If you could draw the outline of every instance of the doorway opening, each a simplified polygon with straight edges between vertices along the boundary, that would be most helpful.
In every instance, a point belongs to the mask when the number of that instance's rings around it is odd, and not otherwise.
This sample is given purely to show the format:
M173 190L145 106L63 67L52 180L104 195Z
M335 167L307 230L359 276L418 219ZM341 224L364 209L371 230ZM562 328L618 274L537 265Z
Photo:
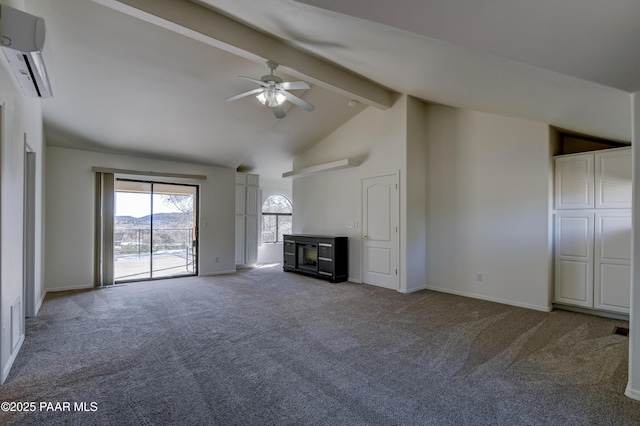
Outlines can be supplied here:
M115 186L114 229L114 279L116 283L197 275L197 261L198 233L197 226L198 186L191 185L118 179Z

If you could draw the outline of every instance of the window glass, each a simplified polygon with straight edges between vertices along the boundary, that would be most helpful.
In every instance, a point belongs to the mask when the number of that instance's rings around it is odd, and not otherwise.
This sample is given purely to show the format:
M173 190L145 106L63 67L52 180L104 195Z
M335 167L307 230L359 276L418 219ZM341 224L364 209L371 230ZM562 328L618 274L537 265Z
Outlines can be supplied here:
M262 208L262 213L285 213L292 214L292 205L290 200L286 196L279 194L268 196L268 198L265 201Z
M268 197L264 202L262 208L262 226L261 241L264 243L274 243L282 241L284 234L290 234L292 231L292 202L285 196L280 194L276 194Z

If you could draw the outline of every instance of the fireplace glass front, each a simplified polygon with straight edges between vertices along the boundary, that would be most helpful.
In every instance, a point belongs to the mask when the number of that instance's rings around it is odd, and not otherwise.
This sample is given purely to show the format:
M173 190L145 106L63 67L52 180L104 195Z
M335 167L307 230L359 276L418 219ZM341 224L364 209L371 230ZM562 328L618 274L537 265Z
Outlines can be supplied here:
M318 254L317 245L315 244L298 244L298 268L311 271L317 271Z

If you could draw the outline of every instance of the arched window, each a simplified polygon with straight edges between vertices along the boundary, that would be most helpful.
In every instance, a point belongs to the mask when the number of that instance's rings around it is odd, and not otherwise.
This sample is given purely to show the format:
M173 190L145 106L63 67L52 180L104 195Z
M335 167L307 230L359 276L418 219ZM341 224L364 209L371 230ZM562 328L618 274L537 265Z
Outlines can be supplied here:
M280 194L276 194L268 197L263 204L262 209L262 228L261 241L264 243L271 243L282 242L284 234L290 234L292 231L292 202L285 196Z

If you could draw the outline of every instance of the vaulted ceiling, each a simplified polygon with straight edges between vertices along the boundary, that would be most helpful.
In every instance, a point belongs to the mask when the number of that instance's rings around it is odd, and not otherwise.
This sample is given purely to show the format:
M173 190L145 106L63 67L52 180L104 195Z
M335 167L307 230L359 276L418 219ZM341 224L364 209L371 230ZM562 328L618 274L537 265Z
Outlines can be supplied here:
M267 178L276 178L290 169L292 159L368 106L388 109L397 93L409 94L425 100L540 121L568 129L618 140L630 140L630 92L640 91L640 56L636 53L640 40L640 3L636 0L605 2L598 0L476 0L258 0L94 0L24 0L25 11L45 18L48 38L45 55L55 96L42 102L48 144L179 160L251 170ZM268 58L282 64L276 73L285 80L306 80L312 89L294 93L316 106L312 113L287 104L287 116L280 120L251 97L225 103L224 98L256 87L238 76L259 77L268 73L265 62Z

